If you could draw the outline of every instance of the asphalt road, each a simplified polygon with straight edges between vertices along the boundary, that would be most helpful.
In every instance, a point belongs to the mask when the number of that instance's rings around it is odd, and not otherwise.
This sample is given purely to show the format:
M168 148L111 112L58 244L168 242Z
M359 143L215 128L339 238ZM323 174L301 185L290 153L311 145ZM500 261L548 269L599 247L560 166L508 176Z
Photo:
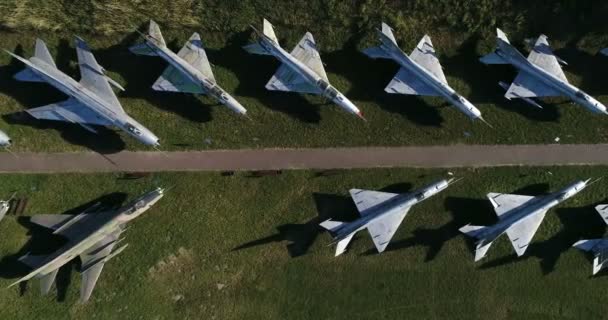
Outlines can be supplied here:
M55 172L144 172L167 171L215 171L240 170L311 169L366 168L383 167L421 167L432 168L514 166L518 165L531 166L562 165L608 165L608 144L592 145L555 145L502 145L498 146L464 145L417 147L307 149L275 149L223 150L192 152L130 152L126 151L109 155L102 155L95 153L20 153L14 154L0 153L0 172L50 173Z

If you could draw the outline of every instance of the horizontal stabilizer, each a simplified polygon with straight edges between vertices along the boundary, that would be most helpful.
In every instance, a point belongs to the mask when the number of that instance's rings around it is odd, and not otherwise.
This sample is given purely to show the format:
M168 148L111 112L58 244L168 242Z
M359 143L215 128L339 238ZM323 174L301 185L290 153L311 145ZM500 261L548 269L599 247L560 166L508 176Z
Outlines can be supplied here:
M603 48L605 49L600 50L600 54L607 56L608 56L608 48Z
M593 251L594 247L601 242L602 242L602 239L593 239L589 240L580 240L573 244L573 247L583 251Z
M346 250L348 246L354 235L354 233L341 240L337 243L337 245L335 255L336 256L338 256L344 253Z
M510 44L510 42L507 36L501 29L497 28L497 38L502 41L508 44Z
M21 262L32 268L35 268L39 266L43 263L47 256L45 255L33 255L27 254L17 259Z
M608 204L602 204L595 207L596 210L600 215L606 224L608 224Z
M363 50L362 52L369 57L373 59L391 59L391 57L382 46L378 46L376 47L371 47Z
M25 69L19 72L14 75L14 79L19 81L28 82L45 82L45 80L44 80L34 73L31 69L27 68L25 68Z
M488 242L490 243L480 243L476 246L475 255L475 259L474 261L476 262L480 260L485 257L492 243L493 242Z
M497 54L494 52L480 58L480 61L485 64L487 65L494 64L509 64L509 63Z
M593 275L597 274L597 273L605 267L606 257L598 256L596 256L593 261Z
M145 43L142 43L129 47L129 50L133 53L137 55L152 56L157 56L158 54L154 50L150 48L150 46Z
M56 65L45 43L45 42L40 39L36 40L35 48L35 52L34 57L38 58L39 59L56 68Z
M320 226L327 230L331 232L336 232L344 223L345 222L338 221L334 221L330 219L321 223Z
M271 55L271 53L269 52L263 47L258 43L253 43L242 47L244 48L243 49L252 54L265 55Z
M464 226L459 229L459 231L469 236L474 238L478 238L480 233L487 227L485 226L480 226L468 224L469 225Z

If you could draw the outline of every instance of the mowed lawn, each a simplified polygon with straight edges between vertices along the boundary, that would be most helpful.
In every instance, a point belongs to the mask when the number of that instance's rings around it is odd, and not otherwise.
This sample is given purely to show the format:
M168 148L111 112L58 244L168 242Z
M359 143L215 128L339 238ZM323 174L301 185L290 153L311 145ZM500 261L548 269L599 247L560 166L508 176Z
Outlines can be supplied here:
M569 63L564 69L570 81L603 102L608 103L605 76L608 72L608 58L596 54L608 43L603 21L608 11L607 5L560 1L532 6L514 1L446 1L436 5L434 1L309 1L301 3L255 0L234 2L198 1L109 1L103 5L92 1L9 1L0 5L5 14L0 19L0 40L2 47L26 57L32 56L35 37L45 39L61 70L79 80L79 74L73 40L76 34L88 41L101 65L107 69L109 74L127 89L117 95L127 113L160 136L163 150L189 150L233 148L428 145L465 143L472 144L566 143L599 143L608 141L604 115L596 115L564 98L552 98L545 101L542 110L517 101L506 101L498 81L511 82L517 73L509 66L484 66L477 59L495 48L495 27L502 27L517 47L527 54L525 40L546 33L559 56ZM12 77L23 65L2 53L0 61L0 129L8 132L15 142L14 151L71 151L92 150L106 153L147 148L121 132L100 129L100 135L93 134L76 125L39 121L24 114L23 110L61 101L67 98L46 84L17 82ZM425 33L431 36L449 83L479 108L494 130L480 122L472 123L468 118L439 98L387 94L383 90L399 69L392 61L375 61L359 53L361 49L377 44L375 32L383 20L393 26L400 46L406 53L410 53ZM282 45L290 51L307 31L314 33L330 81L361 109L368 121L364 122L320 97L291 93L267 91L264 86L280 65L274 58L247 54L241 47L252 41L250 24L260 28L263 16L273 22ZM139 41L135 28L145 31L149 17L158 21L171 48L177 52L194 31L201 34L218 83L249 109L250 122L206 97L154 91L150 88L167 65L159 57L137 57L127 50ZM547 11L554 19L546 19Z
M607 278L603 275L591 277L592 257L569 247L578 239L603 237L606 226L592 207L606 200L605 181L601 181L548 213L525 257L516 259L510 244L504 236L493 245L486 259L479 263L473 263L472 243L456 230L466 223L491 224L497 219L484 195L488 192L539 194L556 190L577 179L604 176L606 167L452 169L453 176L465 178L438 195L412 209L385 253L378 255L366 231L360 232L345 255L335 258L330 236L315 226L324 219L351 220L359 216L347 192L352 187L405 193L437 179L449 177L448 171L397 169L334 171L327 175L309 171L290 171L278 176L252 177L247 172L224 177L217 173L185 174L157 174L137 180L126 180L119 174L79 175L3 175L0 193L4 199L16 192L16 197L30 200L22 217L8 216L0 223L1 242L0 285L5 288L28 270L14 259L29 251L36 253L52 251L57 241L41 229L29 226L27 216L42 213L76 212L98 201L112 207L157 186L171 187L164 198L151 210L132 223L125 234L129 247L105 266L91 300L84 305L78 303L80 278L75 266L63 270L58 277L59 289L44 297L40 295L38 280L30 281L21 293L18 287L0 290L0 319L13 319L346 319L602 319L608 311L604 299Z

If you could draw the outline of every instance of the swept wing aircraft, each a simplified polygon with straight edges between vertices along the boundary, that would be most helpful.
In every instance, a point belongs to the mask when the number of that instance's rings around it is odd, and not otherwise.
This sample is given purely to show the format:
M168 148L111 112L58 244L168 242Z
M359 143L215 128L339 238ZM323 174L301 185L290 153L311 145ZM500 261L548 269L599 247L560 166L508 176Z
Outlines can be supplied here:
M498 84L507 90L505 97L510 100L519 98L536 107L543 108L533 98L565 96L595 113L608 114L606 107L601 103L581 90L569 83L560 65L566 63L555 55L550 47L545 35L539 36L530 54L527 59L516 49L511 45L505 33L497 28L497 49L479 60L485 64L511 64L520 71L510 86L502 82Z
M603 239L599 239L581 240L575 243L573 246L574 247L584 251L588 251L593 253L594 257L593 264L593 275L597 274L601 270L608 266L608 237ZM596 210L600 215L606 224L608 224L608 204L602 204L595 207Z
M35 54L28 60L5 50L10 55L25 64L26 68L14 76L16 80L30 82L46 82L70 97L67 100L41 107L25 110L36 119L58 121L74 123L93 133L98 133L91 125L106 126L114 126L119 128L141 142L154 147L159 146L159 140L153 133L133 119L124 111L110 85L124 90L118 83L106 76L105 71L97 62L86 43L81 38L76 38L76 48L81 77L80 82L76 81L58 69L45 43L41 39L36 39Z
M384 251L395 233L412 206L446 189L455 180L451 179L436 182L411 193L403 194L399 194L367 190L351 189L350 194L354 201L362 217L352 222L347 222L335 221L330 219L323 222L320 225L331 233L334 238L333 243L337 243L335 257L345 252L348 245L356 233L361 230L367 229L379 253Z
M117 210L94 213L86 211L78 215L45 214L32 217L31 222L52 230L54 234L67 238L68 242L62 247L50 255L33 255L27 254L18 260L34 269L28 274L12 284L10 286L35 278L41 279L41 294L48 294L60 268L78 256L81 261L81 270L82 278L80 296L81 302L86 302L89 298L100 275L105 263L120 253L126 248L126 244L113 251L114 247L122 241L121 234L126 230L126 224L146 211L159 200L163 197L163 189L159 188L142 196L131 203Z
M266 85L266 89L280 91L306 93L324 96L348 112L354 114L363 119L364 118L360 110L347 98L340 92L330 84L314 39L311 33L307 32L290 54L280 46L272 25L265 18L263 21L263 33L252 27L259 36L259 42L248 45L243 48L251 54L270 55L276 57L282 64L274 75Z
M213 98L235 112L242 115L246 115L246 110L241 104L218 85L214 76L199 34L195 32L181 50L176 54L168 48L159 28L158 24L151 20L149 26L149 30L148 34L141 34L145 41L141 44L130 47L130 51L138 55L158 56L170 64L152 86L155 91L163 91L199 94L206 94Z
M371 58L376 59L380 58L392 60L399 64L401 68L385 89L386 92L399 94L429 96L440 96L450 103L472 120L478 119L484 122L480 111L471 103L450 87L444 74L443 69L435 53L433 45L429 36L425 35L413 51L409 56L400 49L394 36L392 28L385 23L382 23L382 29L378 31L381 44L377 47L374 47L363 50L363 53Z
M459 230L465 234L476 239L475 261L478 261L484 257L494 240L506 232L518 257L524 254L543 220L548 210L577 194L590 184L589 180L576 182L558 191L545 196L532 196L511 194L493 193L486 195L492 204L499 219L497 223L491 226L486 226L466 225Z

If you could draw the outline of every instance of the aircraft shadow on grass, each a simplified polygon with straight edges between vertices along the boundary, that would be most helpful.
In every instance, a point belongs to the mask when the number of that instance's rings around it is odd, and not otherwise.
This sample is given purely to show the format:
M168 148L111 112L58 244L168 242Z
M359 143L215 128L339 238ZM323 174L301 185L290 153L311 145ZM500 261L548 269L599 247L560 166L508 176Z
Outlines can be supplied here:
M283 113L292 118L307 123L317 123L321 122L320 107L326 105L312 103L305 98L303 94L292 92L270 91L265 88L266 84L281 65L276 58L268 56L258 56L247 53L242 47L252 42L251 31L247 30L233 34L228 40L226 46L219 50L206 49L211 62L231 70L236 74L239 83L234 93L237 95L254 98L259 101L261 105L275 111Z
M62 138L68 143L81 146L102 154L109 154L118 152L125 148L125 143L116 131L104 127L94 126L99 134L92 133L75 124L52 121L43 121L35 119L24 112L17 112L11 114L3 115L3 119L10 124L29 126L41 130L40 134L44 134L43 130L55 130L61 133ZM16 100L27 109L41 106L65 100L69 97L45 83L19 82L12 77L25 67L22 63L13 58L9 64L0 67L0 91ZM67 74L73 76L77 71L69 64L75 57L74 49L70 47L68 41L60 41L56 61L58 67ZM22 46L17 46L13 53L23 56L30 56L25 54Z
M66 243L66 239L60 236L52 235L52 232L45 228L35 224L31 223L29 217L18 217L17 221L29 230L28 234L31 236L27 243L17 252L11 255L4 256L0 261L0 278L9 279L20 278L32 270L23 263L19 262L19 258L26 254L39 255L46 255L52 253ZM115 192L107 195L102 196L94 200L62 213L68 215L75 215L79 214L97 204L98 209L94 212L104 211L104 209L115 208L121 205L128 198L126 193ZM71 282L72 269L80 270L80 259L76 259L61 267L56 279L55 284L57 291L57 300L61 302L65 300L67 289ZM33 282L36 287L38 284L35 278L31 281L20 283L20 291L22 296L27 291L29 283Z
M301 224L285 224L277 227L277 233L272 235L243 244L232 250L240 250L271 243L288 241L287 249L291 257L298 257L306 254L318 236L322 233L327 232L318 225L328 219L343 221L351 221L359 217L357 209L351 198L346 196L320 193L313 193L313 199L319 215ZM381 191L398 193L407 192L411 186L410 184L395 184L382 189Z

